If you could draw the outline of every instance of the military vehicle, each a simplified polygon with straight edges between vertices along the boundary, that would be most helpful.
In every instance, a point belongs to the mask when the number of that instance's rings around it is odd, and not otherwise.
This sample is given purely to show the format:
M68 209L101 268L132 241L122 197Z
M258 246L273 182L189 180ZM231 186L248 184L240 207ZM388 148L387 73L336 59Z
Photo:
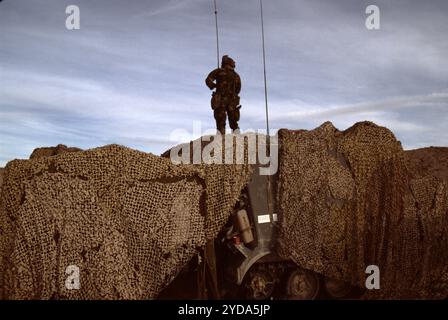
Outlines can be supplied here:
M208 244L202 258L193 260L167 289L161 293L160 298L178 298L187 299L196 298L264 300L271 299L292 299L297 300L357 298L364 290L355 288L344 282L326 278L319 274L299 267L293 261L283 259L277 254L278 218L276 202L277 175L260 175L256 167L250 181L241 194L240 199L227 223L214 242Z
M277 175L269 176L259 174L258 170L254 170L252 179L244 190L232 216L215 244L217 264L218 282L222 296L228 298L244 298L253 300L272 299L333 299L357 297L363 291L359 288L354 288L344 282L326 278L312 271L301 268L291 261L280 258L277 253L278 218L276 202Z

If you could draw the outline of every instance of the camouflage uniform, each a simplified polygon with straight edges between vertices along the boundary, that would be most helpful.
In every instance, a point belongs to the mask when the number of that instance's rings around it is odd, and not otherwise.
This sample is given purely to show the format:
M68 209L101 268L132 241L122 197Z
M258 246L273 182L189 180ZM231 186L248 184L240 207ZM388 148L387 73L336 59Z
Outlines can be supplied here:
M222 59L221 68L214 69L206 79L206 84L211 90L216 89L212 96L211 104L216 122L217 129L221 134L225 134L226 120L226 113L229 120L230 128L234 131L239 129L238 124L240 116L239 94L241 89L241 81L239 75L234 71L235 61L226 55Z

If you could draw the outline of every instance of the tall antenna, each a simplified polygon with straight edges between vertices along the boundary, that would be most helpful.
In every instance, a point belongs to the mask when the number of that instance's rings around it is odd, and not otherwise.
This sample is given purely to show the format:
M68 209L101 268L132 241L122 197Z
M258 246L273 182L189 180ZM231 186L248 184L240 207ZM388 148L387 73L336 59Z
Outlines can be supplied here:
M266 120L267 142L270 147L270 139L269 118L268 107L267 84L266 69L265 46L264 24L263 7L262 0L260 0L260 10L261 20L262 38L263 66L264 82L265 104ZM268 213L271 221L274 221L273 211L271 200L271 187L272 189L271 180L271 175L268 175L267 183L266 196L267 205L268 209Z
M270 134L269 125L268 101L267 92L267 87L266 68L265 47L264 23L263 12L263 7L262 0L260 0L260 7L261 21L262 37L263 65L264 81L265 101L266 122L267 135L269 139Z
M217 57L217 66L219 69L219 60L220 56L219 49L219 42L218 25L218 15L217 6L217 2L218 1L214 0L214 11L215 17L216 35L216 39Z

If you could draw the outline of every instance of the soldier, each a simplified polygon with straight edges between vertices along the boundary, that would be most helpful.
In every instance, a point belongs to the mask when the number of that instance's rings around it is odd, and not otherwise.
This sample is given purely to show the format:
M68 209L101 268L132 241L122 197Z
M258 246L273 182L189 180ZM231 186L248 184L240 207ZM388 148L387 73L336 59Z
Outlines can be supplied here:
M216 91L212 93L211 106L214 111L214 117L216 121L217 130L222 134L225 134L226 120L226 113L229 120L229 125L233 132L239 130L238 123L240 116L240 110L241 106L239 105L240 99L238 95L241 89L241 81L239 75L234 71L236 62L225 54L222 58L221 68L217 68L210 73L206 79L206 85L212 90L216 88Z

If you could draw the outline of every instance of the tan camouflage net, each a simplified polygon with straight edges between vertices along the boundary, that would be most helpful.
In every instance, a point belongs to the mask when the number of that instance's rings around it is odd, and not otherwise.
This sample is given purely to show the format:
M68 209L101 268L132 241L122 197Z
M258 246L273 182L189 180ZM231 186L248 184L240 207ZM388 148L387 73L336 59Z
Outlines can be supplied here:
M3 177L4 169L2 168L0 168L0 191L1 193L1 189L3 182Z
M389 130L369 122L359 123L341 133L328 122L313 131L298 131L280 130L279 135L280 152L279 181L280 254L285 258L291 258L300 266L320 273L328 277L347 281L365 288L366 270L367 265L377 265L380 269L380 290L368 291L366 298L439 298L448 296L447 276L448 256L448 194L447 181L440 180L432 176L416 177L407 168L401 144Z
M250 168L246 165L174 165L167 159L115 145L90 150L28 160L14 160L7 165L0 200L0 299L139 299L154 298L166 286L205 243L207 238L214 238L225 223L250 175ZM80 290L68 290L64 284L67 278L66 267L76 265L80 270Z

